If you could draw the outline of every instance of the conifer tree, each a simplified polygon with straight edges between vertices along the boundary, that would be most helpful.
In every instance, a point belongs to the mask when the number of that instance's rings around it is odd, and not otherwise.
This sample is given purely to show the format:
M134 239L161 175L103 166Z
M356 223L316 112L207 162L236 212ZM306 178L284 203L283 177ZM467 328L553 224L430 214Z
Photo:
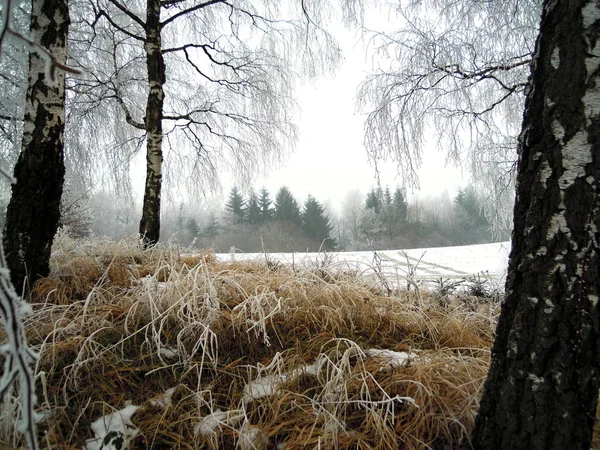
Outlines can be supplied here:
M185 226L186 238L187 242L185 242L186 245L190 244L200 235L200 230L196 219L190 217L187 220Z
M489 240L489 224L483 213L482 206L475 189L470 185L463 189L460 189L454 200L457 212L458 226L456 244L465 244L480 243Z
M310 238L313 243L319 246L319 249L328 250L333 250L336 246L336 240L330 236L333 229L322 205L313 197L309 195L303 207L302 216L302 229L305 235Z
M245 222L251 225L255 226L261 223L262 215L258 197L255 192L251 191L245 210Z
M395 213L397 219L400 224L405 224L407 220L407 203L404 195L402 191L399 187L396 187L394 193L392 202Z
M235 185L231 190L226 205L226 209L231 215L234 223L239 223L243 222L245 213L245 201L241 193Z
M386 206L392 204L392 195L389 186L386 186L386 187L382 194L382 204Z
M382 204L380 192L373 187L368 193L365 202L365 209L369 210L373 210L378 215L381 211Z
M279 190L276 196L275 205L274 218L277 220L291 223L301 227L302 223L302 219L300 209L298 203L288 188L284 186L279 189Z
M209 238L215 238L219 234L220 226L217 217L212 211L208 216L208 220L202 231L202 236Z
M272 201L269 193L267 189L263 187L259 193L258 202L260 210L261 216L261 222L266 223L273 219L274 213L272 206Z

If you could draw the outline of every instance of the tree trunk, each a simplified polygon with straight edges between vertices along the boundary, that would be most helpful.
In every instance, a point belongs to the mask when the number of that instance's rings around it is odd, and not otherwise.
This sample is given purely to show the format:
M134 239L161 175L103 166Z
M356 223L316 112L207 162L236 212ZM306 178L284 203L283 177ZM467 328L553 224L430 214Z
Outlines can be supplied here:
M48 275L51 246L59 223L61 198L65 171L63 155L64 107L64 73L55 73L56 86L49 86L50 80L45 80L46 62L33 53L30 57L29 79L24 116L24 127L21 152L14 170L14 175L17 181L12 187L12 195L8 207L3 241L7 265L11 272L11 280L17 291L31 286L39 278ZM32 0L31 37L35 43L48 49L59 63L66 63L66 45L69 21L67 0Z
M145 122L147 135L146 180L142 215L139 232L146 247L157 244L160 234L160 214L163 154L162 156L162 122L164 98L163 86L166 80L164 60L161 49L160 0L147 0L146 38L145 47L146 52L149 88Z
M600 316L598 308L600 276L599 230L600 134L600 5L597 0L578 0L566 1L546 0L536 49L519 146L519 162L513 236L505 298L492 351L491 365L475 427L472 444L475 449L589 450L599 390L600 341Z

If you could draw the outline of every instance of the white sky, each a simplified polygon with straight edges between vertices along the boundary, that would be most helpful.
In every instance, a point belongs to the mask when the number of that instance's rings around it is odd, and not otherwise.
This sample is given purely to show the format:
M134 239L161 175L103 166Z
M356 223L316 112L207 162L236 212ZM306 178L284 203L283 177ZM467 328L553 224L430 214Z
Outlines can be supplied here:
M335 24L327 29L335 35L343 50L345 59L342 65L334 74L298 85L297 98L300 110L295 122L298 127L299 135L296 150L284 163L266 176L254 180L252 187L257 190L267 187L273 200L277 191L282 186L287 186L301 204L310 193L322 203L330 205L339 211L342 202L349 191L359 189L364 195L377 183L375 167L369 162L366 150L363 144L365 115L356 113L356 94L359 83L371 72L373 62L356 32ZM414 194L420 197L437 196L448 190L451 198L457 190L468 183L468 177L455 167L446 167L445 156L433 146L424 150L424 160L419 172L420 190L408 190L409 201ZM397 176L395 162L379 163L381 187L388 185L393 189L396 185L402 186L402 179ZM143 198L144 168L145 155L138 155L139 164L134 164L134 188L139 198ZM371 22L378 22L374 29L394 28L394 19L388 20L386 13L371 12ZM222 201L224 202L234 182L223 179Z
M328 201L338 209L347 192L353 189L360 189L364 195L376 182L375 167L369 162L367 153L363 144L365 115L356 113L356 93L359 84L371 70L371 59L366 55L365 48L352 31L337 27L334 32L344 51L345 60L341 68L332 76L305 84L298 89L297 94L301 111L297 120L299 131L299 140L296 151L281 168L254 182L254 188L259 189L264 186L274 195L279 187L286 185L301 203L309 193L324 203ZM414 195L421 197L436 196L448 189L450 195L468 183L468 176L462 174L460 169L445 166L445 155L432 146L424 151L424 161L419 173L420 191L408 192L409 196ZM397 174L395 162L379 163L381 186L389 185L392 189L397 185L402 185L402 180ZM225 185L225 195L231 186Z

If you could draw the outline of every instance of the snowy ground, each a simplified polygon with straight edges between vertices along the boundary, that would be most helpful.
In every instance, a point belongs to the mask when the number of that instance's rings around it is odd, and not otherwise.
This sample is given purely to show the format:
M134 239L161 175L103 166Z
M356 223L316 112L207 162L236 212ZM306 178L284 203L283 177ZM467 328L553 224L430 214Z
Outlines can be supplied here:
M229 253L217 254L217 258L224 261L231 260L239 261L248 260L279 262L299 267L328 267L341 270L359 270L363 275L386 281L395 285L405 285L407 280L415 280L421 283L430 283L437 280L459 280L474 277L483 277L500 286L504 283L510 248L510 242L450 247L359 252L307 253L270 253L266 255L258 253L242 253L237 249Z

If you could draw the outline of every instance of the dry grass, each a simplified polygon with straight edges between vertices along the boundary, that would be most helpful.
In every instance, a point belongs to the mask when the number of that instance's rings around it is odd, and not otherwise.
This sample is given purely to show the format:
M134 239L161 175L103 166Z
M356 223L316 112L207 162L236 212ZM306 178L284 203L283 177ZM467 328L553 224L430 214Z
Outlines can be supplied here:
M135 241L101 242L84 246L63 236L56 243L50 278L38 281L32 295L35 313L26 320L29 341L41 354L37 367L39 406L47 415L41 424L40 443L43 449L81 449L93 435L91 424L98 418L123 408L127 402L140 406L131 421L139 431L130 448L296 449L305 448L374 449L453 449L466 441L471 430L487 368L498 307L474 298L452 298L442 303L432 295L407 293L392 297L351 273L334 273L323 270L298 272L258 262L221 263L209 252L187 257L174 247L142 252ZM14 448L16 440L7 421L0 421L0 445ZM409 354L403 365L392 358L399 353L378 354L370 349L385 349ZM169 388L173 394L168 401L157 402ZM15 408L14 402L5 402L3 409Z

